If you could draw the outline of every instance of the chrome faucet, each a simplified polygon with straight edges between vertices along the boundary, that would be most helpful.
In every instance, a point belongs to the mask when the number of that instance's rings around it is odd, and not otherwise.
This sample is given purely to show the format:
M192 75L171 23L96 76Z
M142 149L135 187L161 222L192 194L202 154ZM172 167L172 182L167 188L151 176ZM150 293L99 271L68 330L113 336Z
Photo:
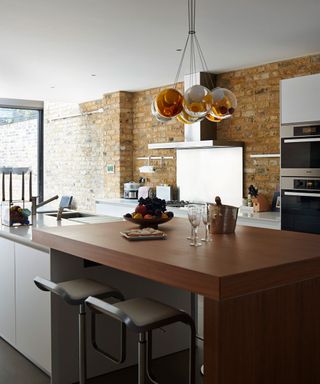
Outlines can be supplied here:
M37 204L37 200L38 196L34 196L31 198L32 206L32 215L36 215L37 208L41 207L53 201L54 200L59 198L59 196L57 195L54 196L48 199Z
M57 213L57 221L61 221L62 217L62 214L65 207L61 206L60 206Z

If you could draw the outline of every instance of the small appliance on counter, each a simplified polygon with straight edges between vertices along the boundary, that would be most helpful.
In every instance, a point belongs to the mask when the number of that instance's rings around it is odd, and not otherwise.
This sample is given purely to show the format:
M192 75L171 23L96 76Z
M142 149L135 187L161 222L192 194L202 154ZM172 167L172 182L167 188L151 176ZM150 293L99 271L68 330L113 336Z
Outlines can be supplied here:
M173 197L172 191L172 187L169 185L167 185L163 184L165 185L156 186L156 197L160 198L158 199L163 199L166 201L171 201Z
M138 199L142 198L141 197L145 199L146 198L151 197L149 198L153 198L155 194L154 190L155 189L150 186L140 186L138 192Z
M124 183L124 198L127 199L137 199L138 197L138 192L140 185L141 184L131 181L130 182Z

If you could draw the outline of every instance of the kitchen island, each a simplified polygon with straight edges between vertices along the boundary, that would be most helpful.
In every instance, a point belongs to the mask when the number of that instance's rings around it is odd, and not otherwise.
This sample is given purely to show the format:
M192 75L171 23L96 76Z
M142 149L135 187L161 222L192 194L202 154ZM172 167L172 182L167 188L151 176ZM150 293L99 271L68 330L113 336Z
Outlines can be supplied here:
M86 223L101 221L105 222L121 220L105 216L94 216L57 221L55 217L41 213L32 217L32 225L10 226L0 225L0 261L1 265L0 272L0 336L50 376L51 372L51 311L50 296L42 293L33 283L33 279L37 274L45 278L50 278L51 273L49 248L32 241L32 229L38 228L76 226L84 225L78 221L82 220Z
M196 248L190 246L186 238L190 230L187 220L177 218L161 227L168 235L168 239L164 241L130 242L120 236L120 232L133 226L125 222L57 228L37 229L33 231L33 240L51 249L51 257L59 261L55 268L63 274L64 263L68 264L68 259L77 258L89 260L110 267L114 270L145 278L172 287L204 295L204 342L205 384L296 384L320 382L320 304L320 237L316 235L239 226L235 234L215 235L212 243ZM52 374L61 367L53 365ZM55 354L61 353L56 342ZM57 319L57 313L52 313L53 319Z

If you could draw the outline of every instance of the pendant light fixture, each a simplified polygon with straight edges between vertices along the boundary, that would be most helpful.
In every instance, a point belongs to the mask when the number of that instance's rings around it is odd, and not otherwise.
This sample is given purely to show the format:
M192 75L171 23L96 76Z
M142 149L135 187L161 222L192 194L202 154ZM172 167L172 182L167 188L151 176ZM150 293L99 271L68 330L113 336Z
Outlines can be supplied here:
M188 0L188 12L189 30L175 79L173 88L168 88L161 91L154 99L151 108L152 115L160 122L167 122L175 118L182 123L187 124L192 124L206 118L211 121L215 122L219 122L232 116L237 106L237 101L235 95L229 90L225 88L214 88L211 75L210 78L212 89L196 84L196 55L198 55L203 71L208 73L208 67L198 40L196 35L195 26L195 20L196 0ZM177 89L177 84L188 47L190 52L190 63L189 68L193 85L185 91L183 96Z

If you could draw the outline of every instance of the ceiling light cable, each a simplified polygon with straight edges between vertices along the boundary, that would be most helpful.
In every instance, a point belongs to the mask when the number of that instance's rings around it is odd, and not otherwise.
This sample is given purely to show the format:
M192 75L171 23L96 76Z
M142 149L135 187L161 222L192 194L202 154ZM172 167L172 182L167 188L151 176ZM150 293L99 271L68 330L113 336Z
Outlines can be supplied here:
M196 8L196 0L188 0L188 25L189 29L174 82L173 88L164 89L156 96L152 103L151 108L152 115L160 122L166 123L176 116L177 120L185 124L192 124L206 118L212 122L219 122L232 116L237 105L237 101L235 96L230 90L223 88L214 88L213 78L209 72L207 63L196 34L195 24ZM191 85L182 95L177 89L177 85L185 57L188 47L189 49L189 78ZM198 54L200 64L207 78L207 84L211 89L199 84L197 77L197 56Z

